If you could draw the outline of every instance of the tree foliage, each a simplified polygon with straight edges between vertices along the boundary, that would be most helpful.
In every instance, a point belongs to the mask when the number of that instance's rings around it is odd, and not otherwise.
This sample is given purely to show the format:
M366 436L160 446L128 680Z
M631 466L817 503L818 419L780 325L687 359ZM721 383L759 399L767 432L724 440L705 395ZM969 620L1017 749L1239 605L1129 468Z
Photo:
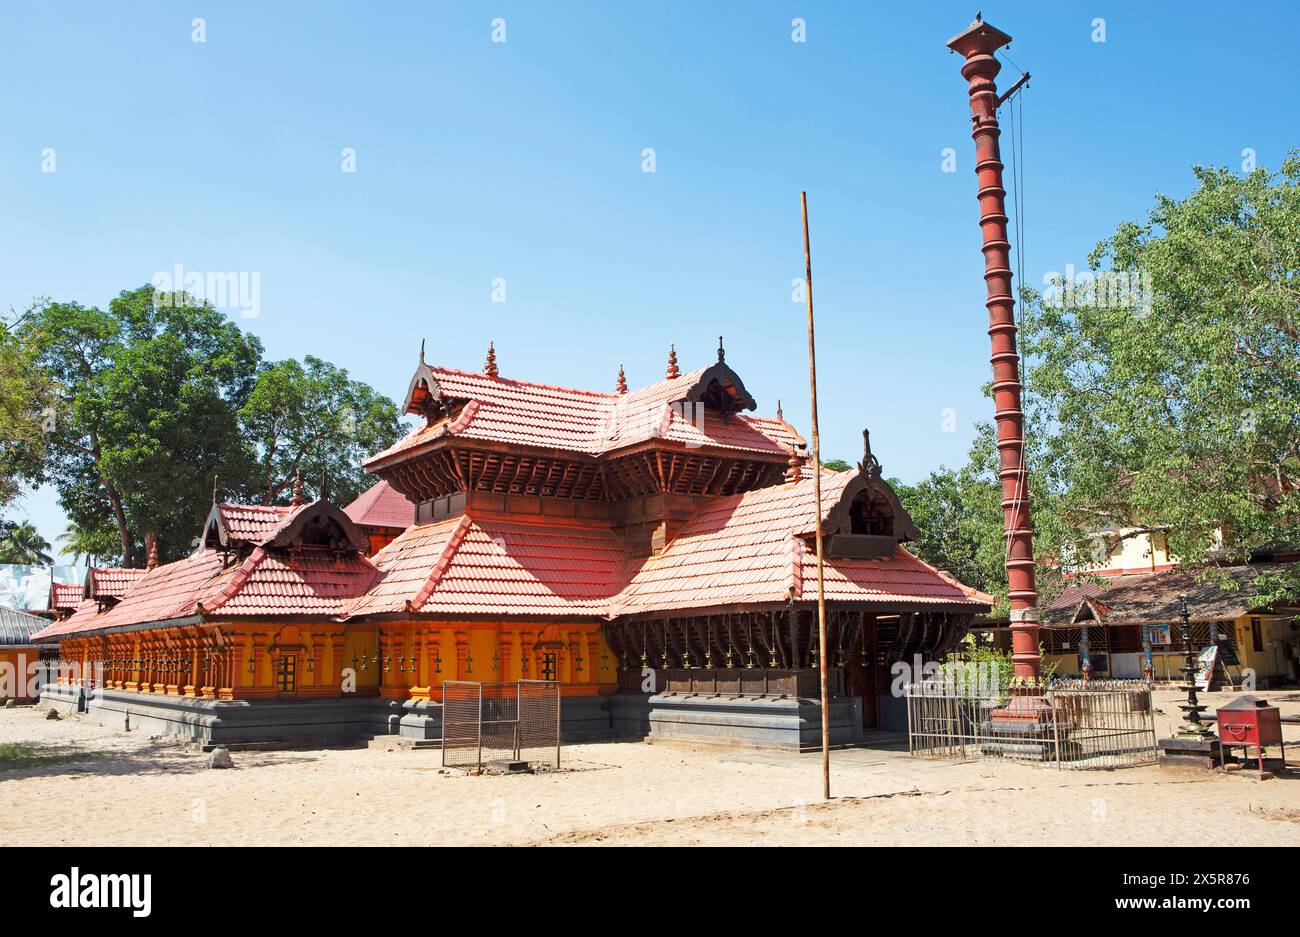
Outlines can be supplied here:
M1171 552L1193 566L1213 557L1233 563L1246 562L1255 548L1300 544L1300 270L1300 153L1295 153L1275 175L1262 168L1243 176L1224 169L1196 168L1197 189L1182 201L1160 195L1145 221L1123 223L1093 251L1091 267L1139 275L1142 289L1123 296L1097 288L1062 303L1058 297L1033 297L1026 321L1026 348L1034 363L1030 386L1051 435L1046 440L1051 461L1059 468L1059 521L1079 543L1101 530L1158 530L1165 533ZM1276 578L1265 585L1268 595L1280 596L1295 587Z
M52 386L48 377L39 366L33 346L20 340L19 330L26 319L41 309L44 303L38 300L22 314L11 311L9 316L0 318L0 509L11 503L24 484L40 480L46 452L47 430L54 418Z
M347 380L346 373L318 359L262 365L260 342L227 320L218 310L183 293L159 295L148 285L119 294L105 310L73 303L50 303L23 322L18 337L59 391L58 419L47 439L44 467L82 544L101 549L110 536L121 562L129 566L143 560L145 535L156 533L161 560L176 559L189 551L214 490L228 500L275 501L291 482L293 466L338 480L334 496L354 497L363 483L357 463L366 446L385 447L399 435L395 406L365 385Z
M1211 562L1242 563L1258 548L1300 546L1300 186L1300 154L1291 154L1277 175L1261 169L1242 177L1225 169L1195 169L1197 188L1183 200L1160 196L1144 221L1123 223L1093 251L1089 285L1060 284L1041 295L1025 289L1023 344L1027 357L1025 432L1041 593L1051 596L1062 572L1076 571L1120 537L1158 531L1166 536L1171 554L1227 586ZM900 486L900 497L924 533L919 555L983 590L1005 596L996 454L991 427L982 424L965 468L940 470L914 486ZM1295 573L1267 571L1258 582L1262 605L1300 592Z
M51 546L28 521L8 525L0 538L0 563L26 565L51 564L53 559L48 552Z
M349 379L347 371L309 355L301 363L292 359L265 365L239 415L257 454L252 487L265 505L287 501L296 471L302 472L304 488L311 495L319 496L322 478L327 479L330 499L346 505L375 482L360 468L362 459L390 445L402 433L396 406L366 384Z

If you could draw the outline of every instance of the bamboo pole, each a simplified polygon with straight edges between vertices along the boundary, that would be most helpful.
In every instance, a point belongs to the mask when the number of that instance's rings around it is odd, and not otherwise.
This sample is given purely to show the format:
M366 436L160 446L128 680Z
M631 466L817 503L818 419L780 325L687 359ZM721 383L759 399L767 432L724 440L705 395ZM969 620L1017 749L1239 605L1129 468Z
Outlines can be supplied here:
M827 672L827 641L824 581L824 555L821 488L821 472L816 374L812 276L806 192L801 192L801 201L805 254L811 417L812 468L814 484L817 575L818 593L818 631L819 651L818 656L820 691L822 749L823 796L827 801L831 798L829 754L830 722Z

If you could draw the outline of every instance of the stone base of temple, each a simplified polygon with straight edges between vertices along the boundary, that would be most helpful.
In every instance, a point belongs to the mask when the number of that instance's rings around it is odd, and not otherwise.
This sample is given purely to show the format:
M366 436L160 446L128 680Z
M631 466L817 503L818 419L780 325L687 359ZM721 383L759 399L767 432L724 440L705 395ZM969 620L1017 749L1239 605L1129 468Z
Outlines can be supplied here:
M107 689L90 692L68 686L46 685L42 691L41 702L68 705L83 699L83 710L106 725L199 743L244 744L325 745L349 743L385 732L390 721L400 718L400 705L380 698L301 700L223 700L131 692Z
M817 699L790 697L737 697L667 694L650 695L619 693L607 698L613 730L619 735L668 740L717 743L754 747L805 751L821 749L820 705ZM859 699L839 695L830 700L830 742L835 746L857 744L864 739Z
M79 687L49 684L42 688L42 703L73 707L111 726L204 744L282 744L288 746L309 746L353 743L383 735L395 735L415 739L441 739L441 704L424 700L392 700L379 697L303 700L222 700L111 690L90 691ZM613 732L603 696L582 696L561 698L561 741L571 743L612 737Z
M420 740L441 739L442 704L413 698L403 701L375 697L305 700L221 700L104 689L96 691L51 684L42 688L41 703L74 707L109 726L203 744L313 746L354 743L384 735ZM613 738L642 738L704 742L803 751L818 749L822 743L818 700L798 697L731 697L719 695L667 693L652 695L625 692L607 696L574 696L561 698L561 740L567 744ZM860 700L840 695L831 700L831 744L840 746L861 743L863 736Z

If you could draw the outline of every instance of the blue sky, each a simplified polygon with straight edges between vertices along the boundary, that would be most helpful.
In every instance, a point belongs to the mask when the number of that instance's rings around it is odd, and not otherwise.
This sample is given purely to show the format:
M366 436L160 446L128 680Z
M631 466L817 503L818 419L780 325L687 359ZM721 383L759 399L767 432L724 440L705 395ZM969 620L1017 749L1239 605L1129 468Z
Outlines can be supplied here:
M791 301L791 280L803 274L798 191L810 192L824 457L857 458L864 424L887 473L912 481L942 464L962 464L974 421L992 416L979 388L990 374L966 87L944 42L972 20L975 5L775 2L613 4L581 3L201 3L9 3L0 14L0 205L0 282L4 304L20 307L37 295L98 305L166 270L257 273L261 308L255 319L229 313L265 343L268 359L320 355L400 400L424 337L431 362L477 369L492 338L503 375L606 390L622 362L633 386L661 378L669 342L676 342L684 369L712 361L717 335L766 414L782 399L787 419L808 430L804 308ZM1142 216L1156 193L1186 194L1193 162L1240 167L1244 148L1276 167L1300 124L1294 77L1297 4L1092 3L1003 3L983 10L986 19L1016 37L1008 56L1036 77L1024 95L1026 280L1085 263L1090 248L1121 221ZM32 518L51 541L65 523L48 489L8 513ZM956 149L957 172L942 172L943 148ZM806 21L806 43L791 42L793 18ZM492 302L495 279L505 280L506 303ZM206 42L193 42L194 18L205 20ZM642 172L644 149L654 148L655 173ZM505 20L505 42L492 41L495 18ZM345 147L355 152L355 172L342 171Z

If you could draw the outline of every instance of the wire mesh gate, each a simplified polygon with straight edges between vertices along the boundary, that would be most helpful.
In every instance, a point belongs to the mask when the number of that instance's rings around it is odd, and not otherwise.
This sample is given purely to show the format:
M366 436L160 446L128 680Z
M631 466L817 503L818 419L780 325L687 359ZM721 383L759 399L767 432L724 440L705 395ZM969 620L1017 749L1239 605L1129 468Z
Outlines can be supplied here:
M1060 768L1110 768L1150 764L1158 761L1151 688L1145 681L1061 680L1031 692L974 686L937 678L906 686L910 753L917 756L959 760L991 757L1056 764Z
M505 760L558 768L560 759L560 695L558 682L525 680L508 683L482 683L463 681L444 681L443 686L442 764L449 767L482 768L485 763Z

